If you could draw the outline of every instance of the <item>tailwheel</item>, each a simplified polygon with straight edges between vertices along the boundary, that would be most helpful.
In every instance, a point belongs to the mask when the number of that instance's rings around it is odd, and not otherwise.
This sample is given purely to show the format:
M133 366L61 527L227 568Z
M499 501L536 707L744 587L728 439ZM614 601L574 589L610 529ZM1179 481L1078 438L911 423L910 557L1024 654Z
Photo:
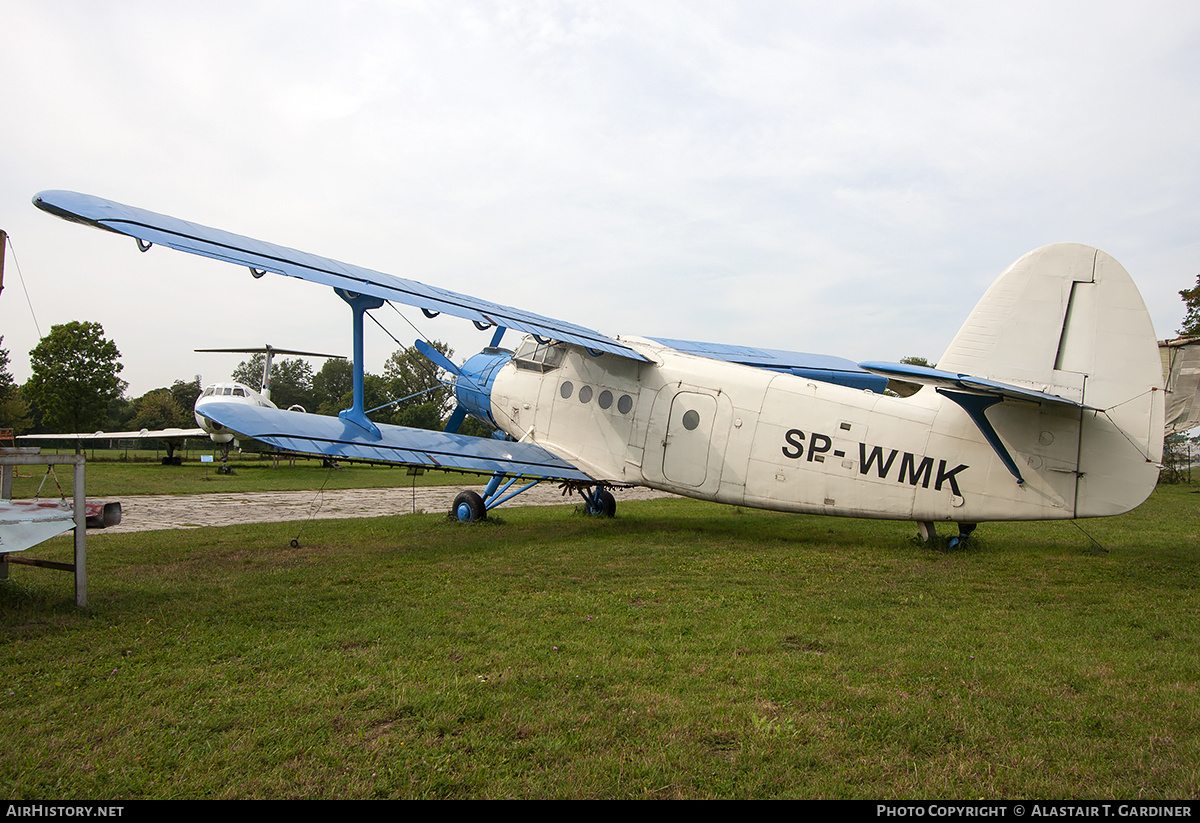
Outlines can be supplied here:
M475 492L467 490L457 494L449 513L450 518L459 522L467 523L486 519L487 511L481 496Z
M616 503L615 497L607 489L599 488L593 495L585 496L587 513L592 516L605 517L615 517Z
M978 524L972 523L963 523L959 525L959 533L957 537L951 538L948 542L948 547L952 549L957 547L970 536Z

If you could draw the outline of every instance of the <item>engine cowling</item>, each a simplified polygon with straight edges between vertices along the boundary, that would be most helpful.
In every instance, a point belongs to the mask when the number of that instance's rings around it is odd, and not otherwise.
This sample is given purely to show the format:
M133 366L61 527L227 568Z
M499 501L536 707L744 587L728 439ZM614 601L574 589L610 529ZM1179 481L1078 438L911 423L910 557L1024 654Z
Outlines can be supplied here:
M489 426L499 428L492 416L490 394L497 372L512 359L513 353L506 349L488 348L466 360L455 380L454 392L458 404L466 409L467 413Z

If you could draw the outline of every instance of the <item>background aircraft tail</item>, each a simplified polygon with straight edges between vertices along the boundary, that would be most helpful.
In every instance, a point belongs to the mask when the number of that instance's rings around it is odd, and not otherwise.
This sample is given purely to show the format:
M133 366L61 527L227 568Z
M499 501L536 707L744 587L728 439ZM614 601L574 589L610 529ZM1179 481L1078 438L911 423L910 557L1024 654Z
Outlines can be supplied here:
M1079 403L1082 408L1066 416L1062 412L1022 415L988 412L994 427L1025 471L1075 474L1074 517L1117 514L1140 505L1154 488L1161 462L1164 420L1162 368L1152 323L1140 294L1126 270L1110 255L1082 244L1054 244L1030 252L1011 266L989 288L937 364L938 369L1022 386ZM1077 440L1077 459L1046 466L1040 455L1056 438L1055 455L1066 455L1063 437Z

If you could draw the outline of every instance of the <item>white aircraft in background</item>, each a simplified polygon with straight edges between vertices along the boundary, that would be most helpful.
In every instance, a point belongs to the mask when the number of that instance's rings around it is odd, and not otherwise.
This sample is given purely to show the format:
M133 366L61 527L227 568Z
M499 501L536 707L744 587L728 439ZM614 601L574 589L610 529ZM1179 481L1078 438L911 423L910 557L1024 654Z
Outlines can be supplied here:
M181 465L182 459L174 451L189 439L208 438L223 447L222 465L217 472L227 472L228 450L236 436L202 412L210 404L237 404L257 408L278 410L270 398L270 375L274 354L284 354L330 358L343 356L275 348L268 345L260 348L195 350L201 352L264 353L265 357L262 393L238 382L216 383L206 386L196 401L193 411L200 428L192 429L172 428L137 431L23 435L18 440L44 441L155 440L165 444L169 455L163 459L163 465ZM65 501L43 500L4 500L0 501L0 556L21 551L75 527L72 506ZM86 501L86 523L88 528L116 525L121 522L121 506L118 502ZM299 406L292 406L293 410L304 411Z
M232 403L267 409L278 409L270 398L270 377L274 355L279 354L344 359L343 356L287 349L266 346L252 348L199 349L195 352L208 352L264 354L263 391L257 391L246 385L235 382L214 383L204 388L195 403L193 412L198 425L196 429L169 428L154 430L143 429L136 431L21 435L16 439L24 441L86 441L119 440L161 441L167 449L167 456L162 459L163 465L181 465L183 459L174 452L187 441L208 438L227 449L235 439L235 434L203 413L206 406L215 403L227 404ZM288 410L304 412L302 407L294 406Z
M1152 324L1138 290L1124 268L1106 253L1080 244L1055 244L1030 252L1007 269L987 291L934 369L893 363L841 364L799 353L639 337L611 338L577 325L86 195L57 191L35 195L34 205L61 218L136 238L143 252L155 244L246 266L257 279L268 271L328 285L353 311L354 404L335 418L231 403L210 403L200 413L231 432L290 451L340 458L492 472L486 495L463 492L450 515L470 522L515 495L506 492L518 477L561 480L580 489L593 513L611 515L616 505L610 489L642 485L705 500L781 511L915 521L928 540L938 521L956 525L955 544L983 521L1063 519L1121 514L1141 504L1155 487L1162 458L1164 421L1163 374ZM472 320L480 329L497 328L490 345L458 367L418 339L417 348L453 376L458 407L444 433L373 424L363 406L363 316L389 300ZM452 432L467 413L495 428L502 439L467 438ZM874 381L885 377L922 384L910 397L888 397ZM527 333L515 351L499 347L505 328Z

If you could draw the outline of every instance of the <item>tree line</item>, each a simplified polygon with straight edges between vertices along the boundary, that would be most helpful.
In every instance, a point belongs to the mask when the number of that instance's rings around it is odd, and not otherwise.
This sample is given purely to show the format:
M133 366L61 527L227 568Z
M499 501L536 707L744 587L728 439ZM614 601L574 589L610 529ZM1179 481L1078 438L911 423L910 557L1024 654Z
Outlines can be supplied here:
M0 335L0 428L13 428L16 434L109 431L137 431L143 429L194 428L193 407L203 388L199 377L183 378L132 399L126 395L128 384L119 377L123 369L116 343L106 338L100 323L75 321L53 327L30 352L30 379L18 386L9 369L10 358ZM437 379L437 368L410 346L392 353L380 375L364 374L364 402L374 421L440 431L453 406L451 390ZM351 405L353 382L351 361L327 359L318 371L302 358L275 359L270 377L272 402L281 408L300 407L311 413L334 415ZM256 354L238 365L230 379L261 391L265 355ZM485 436L489 433L473 420L464 425L461 433ZM449 358L454 353L446 344L434 340L433 345Z

